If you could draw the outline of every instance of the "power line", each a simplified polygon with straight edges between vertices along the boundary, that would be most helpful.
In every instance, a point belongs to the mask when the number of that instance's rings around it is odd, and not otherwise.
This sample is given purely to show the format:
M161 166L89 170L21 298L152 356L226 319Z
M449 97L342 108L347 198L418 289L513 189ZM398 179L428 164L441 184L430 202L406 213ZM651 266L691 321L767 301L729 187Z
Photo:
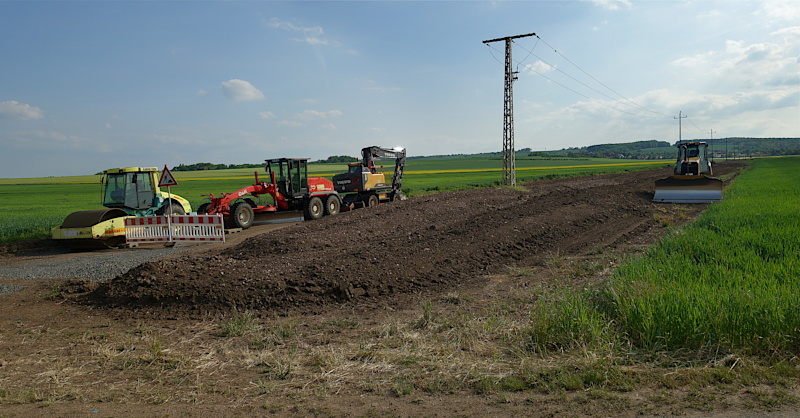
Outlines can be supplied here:
M615 98L601 91L596 89L561 70L556 66L551 64L542 58L530 52L529 56L533 55L551 68L561 73L567 77L597 93L600 94L613 101L631 106L636 108L639 110L643 110L649 112L658 114L662 116L669 116L648 109L642 106L637 104L631 100L626 98L608 87L581 69L585 73L591 78L608 89L621 97L626 102L622 102ZM543 75L529 67L528 69L540 75ZM559 53L563 58L572 64L575 65L565 57ZM649 117L644 115L638 115L636 116ZM525 49L524 47L520 46L521 48ZM613 108L617 110L619 109Z
M531 67L527 67L529 71L534 73L561 87L589 100L608 108L627 114L638 117L651 118L655 116L650 116L634 113L614 107L604 102L595 99L566 86L565 85L554 80L537 71ZM609 96L591 87L558 69L558 68L550 64L537 55L531 53L528 55L533 55L552 68L590 89L608 98L615 102L620 103L620 101ZM493 51L502 52L490 46L489 46ZM523 63L515 61L519 65ZM651 112L663 115L657 112L650 111ZM520 44L515 42L518 46Z
M620 97L624 100L630 102L634 106L646 111L657 114L663 116L671 116L666 114L659 112L651 110L645 107L640 105L632 100L617 92L590 74L554 48L541 38L537 34L537 38L550 48L556 53L564 59L593 80L607 89Z

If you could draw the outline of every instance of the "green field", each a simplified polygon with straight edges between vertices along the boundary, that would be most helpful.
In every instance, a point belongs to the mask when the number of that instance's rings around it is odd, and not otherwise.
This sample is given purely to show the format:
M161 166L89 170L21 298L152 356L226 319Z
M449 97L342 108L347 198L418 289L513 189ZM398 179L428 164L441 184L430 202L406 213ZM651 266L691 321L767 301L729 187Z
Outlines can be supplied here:
M0 179L0 198L3 203L0 207L0 242L7 242L48 237L51 228L60 224L69 213L81 210L100 209L101 195L100 175L31 178L19 179ZM403 183L403 190L406 195L413 196L443 191L495 186L500 184L502 161L498 159L478 158L443 160L411 160L407 162ZM667 166L667 162L657 161L594 159L566 160L519 159L516 164L518 182L547 178L649 169ZM256 171L262 181L268 178L263 168L198 171L172 171L179 185L169 188L171 192L189 200L194 209L204 202L203 194L229 193L254 183ZM309 175L328 177L347 170L346 164L309 164ZM391 159L385 169L390 172L394 167Z
M645 256L625 262L601 288L577 292L566 292L542 307L535 325L530 331L532 342L543 349L571 346L618 347L620 355L631 350L646 353L680 353L719 358L728 355L749 355L778 360L796 358L800 353L800 186L800 157L755 159L752 169L739 176L727 192L724 201L710 206L698 221L672 230L666 238L650 249Z

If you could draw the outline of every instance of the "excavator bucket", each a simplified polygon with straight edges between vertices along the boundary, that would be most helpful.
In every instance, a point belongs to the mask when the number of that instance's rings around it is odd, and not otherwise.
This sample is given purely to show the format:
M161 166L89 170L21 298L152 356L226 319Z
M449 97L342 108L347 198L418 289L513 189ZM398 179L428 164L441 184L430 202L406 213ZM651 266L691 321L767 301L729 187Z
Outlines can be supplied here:
M656 181L655 186L654 202L678 203L708 203L721 201L723 196L722 191L722 181L714 177L683 175L677 175Z

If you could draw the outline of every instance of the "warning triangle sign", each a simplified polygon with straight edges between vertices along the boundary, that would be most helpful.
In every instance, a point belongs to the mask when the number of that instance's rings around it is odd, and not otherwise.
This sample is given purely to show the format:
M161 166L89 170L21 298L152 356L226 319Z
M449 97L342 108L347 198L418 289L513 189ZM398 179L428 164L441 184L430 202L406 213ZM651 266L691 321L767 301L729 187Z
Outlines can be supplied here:
M173 186L178 184L177 182L169 170L166 165L165 165L163 170L161 176L158 186L161 187L169 186Z

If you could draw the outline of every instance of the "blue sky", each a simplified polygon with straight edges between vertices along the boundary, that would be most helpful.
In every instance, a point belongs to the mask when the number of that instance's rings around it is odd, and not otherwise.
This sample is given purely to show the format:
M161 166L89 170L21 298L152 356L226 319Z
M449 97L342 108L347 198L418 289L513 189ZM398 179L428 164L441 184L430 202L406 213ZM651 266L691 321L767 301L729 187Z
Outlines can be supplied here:
M218 163L257 163L282 156L321 159L333 155L358 155L362 146L405 146L411 156L501 151L502 145L504 43L482 44L484 40L535 32L539 37L520 38L513 45L514 65L519 77L514 86L515 148L551 149L653 139L675 142L678 138L678 113L683 112L682 138L734 137L800 137L800 6L790 1L459 1L304 1L284 2L262 1L0 1L0 178L92 174L110 167Z

